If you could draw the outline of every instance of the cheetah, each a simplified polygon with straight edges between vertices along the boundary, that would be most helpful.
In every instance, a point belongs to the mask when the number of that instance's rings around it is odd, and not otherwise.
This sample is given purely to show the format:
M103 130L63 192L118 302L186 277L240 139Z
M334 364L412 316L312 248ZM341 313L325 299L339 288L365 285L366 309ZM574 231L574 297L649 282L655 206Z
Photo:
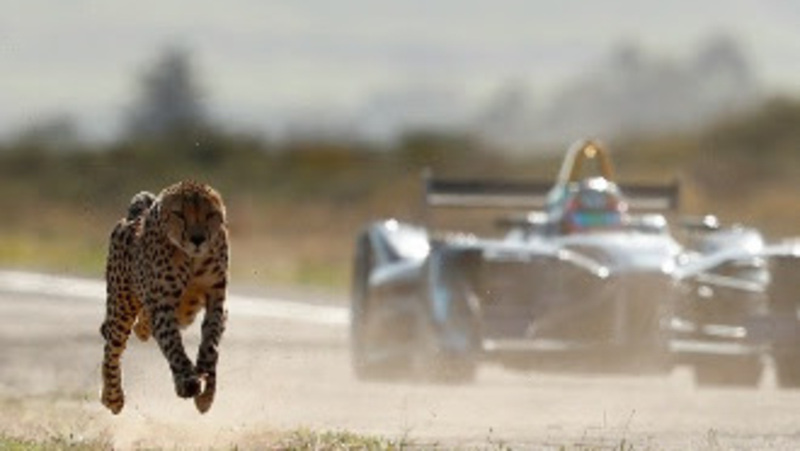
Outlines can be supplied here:
M142 342L153 336L169 365L177 395L182 398L193 398L198 411L203 414L210 409L215 395L217 380L218 347L225 328L227 313L225 302L228 279L229 247L224 204L219 193L207 185L184 180L166 188L157 196L147 192L138 193L131 201L126 217L120 220L111 233L106 268L107 301L105 318L100 329L105 342L102 369L102 403L115 415L125 407L120 360L132 330ZM179 330L192 323L199 311L205 308L201 329L201 339L195 365L187 356Z

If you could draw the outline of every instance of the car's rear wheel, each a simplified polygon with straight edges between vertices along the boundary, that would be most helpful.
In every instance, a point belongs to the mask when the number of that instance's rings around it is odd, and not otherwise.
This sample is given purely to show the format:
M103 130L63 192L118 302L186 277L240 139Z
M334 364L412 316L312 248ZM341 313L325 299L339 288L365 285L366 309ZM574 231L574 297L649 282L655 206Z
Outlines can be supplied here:
M774 356L775 369L776 373L776 382L780 388L789 389L796 389L800 388L800 354L796 353L781 355Z
M780 388L793 389L800 388L800 323L798 323L798 304L800 304L800 280L796 277L800 267L800 260L794 257L788 258L775 258L771 263L771 277L772 281L769 288L769 300L770 312L774 321L773 332L775 336L773 340L773 358L776 375L776 382Z

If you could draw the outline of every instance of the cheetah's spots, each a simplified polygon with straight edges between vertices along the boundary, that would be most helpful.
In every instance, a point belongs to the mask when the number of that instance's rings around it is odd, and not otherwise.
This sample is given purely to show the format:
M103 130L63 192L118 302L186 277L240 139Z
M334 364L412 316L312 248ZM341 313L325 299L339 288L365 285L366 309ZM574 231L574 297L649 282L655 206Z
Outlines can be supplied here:
M117 224L111 234L106 270L107 294L106 317L99 330L106 342L102 367L103 387L100 400L115 415L125 406L120 360L131 331L143 342L153 335L171 368L177 396L193 399L199 412L204 413L212 406L216 388L217 347L224 329L225 313L223 306L227 284L228 248L224 203L218 193L208 186L191 182L181 182L165 189L157 197L144 191L133 198L126 217ZM178 328L192 323L199 311L206 308L198 359L198 369L188 360Z

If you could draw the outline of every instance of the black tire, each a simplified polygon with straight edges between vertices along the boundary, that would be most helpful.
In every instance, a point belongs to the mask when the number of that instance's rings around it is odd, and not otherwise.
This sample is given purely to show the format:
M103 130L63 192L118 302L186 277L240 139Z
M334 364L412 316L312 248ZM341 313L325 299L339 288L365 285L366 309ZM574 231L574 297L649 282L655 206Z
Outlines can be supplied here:
M749 355L745 356L721 356L707 357L696 363L694 368L695 374L695 380L698 386L705 387L719 386L726 387L757 387L760 381L763 369L760 357L757 355Z
M367 380L379 379L383 374L383 368L377 361L370 359L369 350L370 344L366 332L368 328L369 314L369 301L370 295L369 278L373 260L372 250L370 245L368 232L363 232L357 239L353 268L351 291L350 320L350 331L351 365L355 374L358 379Z
M800 265L800 260L792 257L774 259L771 263L771 274L772 282L769 289L770 312L776 324L773 330L777 332L773 342L773 357L778 387L788 389L800 389L800 325L796 321L800 299L800 280L797 276Z
M413 359L414 372L422 379L433 383L454 384L467 384L473 382L476 377L481 347L480 323L469 303L468 290L464 278L469 278L471 273L457 257L452 261L446 264L449 274L441 279L441 283L446 284L447 290L453 297L449 308L451 312L444 323L437 325L430 307L434 303L429 300L422 305L423 313L419 315L421 319L417 333L416 353ZM455 347L449 346L445 337L454 334L465 340L465 345ZM426 285L421 295L423 299L429 299L433 290Z
M453 304L454 314L444 326L462 331L471 340L467 350L453 350L443 348L440 335L433 321L431 307L424 284L420 288L416 313L393 323L390 332L380 325L371 324L375 301L368 282L376 259L370 243L369 232L363 232L356 242L351 290L350 326L351 350L351 365L357 378L363 380L395 381L406 380L441 383L466 383L474 380L477 366L477 323L465 300L460 298ZM405 351L396 351L405 347Z

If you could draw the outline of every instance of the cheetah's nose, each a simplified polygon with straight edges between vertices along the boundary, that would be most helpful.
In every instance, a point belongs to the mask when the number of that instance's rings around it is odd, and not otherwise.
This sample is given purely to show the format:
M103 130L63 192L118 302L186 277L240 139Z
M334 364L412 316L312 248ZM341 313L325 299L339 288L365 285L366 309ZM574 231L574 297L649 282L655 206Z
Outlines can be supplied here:
M195 234L197 235L191 235L190 238L190 242L194 244L196 246L200 246L205 240L205 236L200 234Z

